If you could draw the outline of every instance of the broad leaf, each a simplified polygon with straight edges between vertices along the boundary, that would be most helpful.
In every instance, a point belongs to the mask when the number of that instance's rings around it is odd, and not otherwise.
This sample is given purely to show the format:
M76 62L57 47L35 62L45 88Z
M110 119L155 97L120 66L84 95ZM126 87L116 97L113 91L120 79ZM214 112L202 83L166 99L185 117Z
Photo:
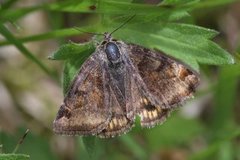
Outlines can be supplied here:
M73 42L63 45L55 52L50 56L48 58L52 60L65 60L70 59L75 57L77 58L81 56L81 54L91 53L94 52L94 46L92 42L83 44L72 43Z
M123 28L119 31L113 35L117 38L123 40L126 42L133 43L152 49L156 49L161 51L180 60L189 65L196 70L199 71L198 61L200 63L218 65L226 64L230 64L234 63L232 56L213 42L208 39L216 35L216 32L212 30L208 30L201 27L197 27L190 25L170 23L168 24L152 24L141 24L143 25L135 24L129 24L128 27Z
M92 54L91 50L87 50L86 52L79 52L79 53L78 57L77 55L66 60L64 65L63 78L63 88L64 96L67 93L69 86L71 83L73 79L76 75L78 71L79 71L81 66L88 57ZM68 54L67 52L66 54Z

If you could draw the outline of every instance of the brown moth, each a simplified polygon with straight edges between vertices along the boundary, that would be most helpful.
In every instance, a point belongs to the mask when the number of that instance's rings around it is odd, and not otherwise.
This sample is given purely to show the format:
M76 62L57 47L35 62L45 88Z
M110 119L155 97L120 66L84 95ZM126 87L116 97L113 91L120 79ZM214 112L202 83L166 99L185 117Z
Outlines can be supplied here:
M112 137L128 132L133 126L135 118L138 114L141 118L141 126L146 127L152 127L164 121L169 115L171 111L187 99L191 98L200 80L197 74L186 66L158 51L150 50L135 44L127 44L123 42L112 39L111 34L106 33L104 40L96 49L94 53L84 62L72 83L62 105L61 105L56 118L53 124L54 133L66 135L94 135L105 138Z

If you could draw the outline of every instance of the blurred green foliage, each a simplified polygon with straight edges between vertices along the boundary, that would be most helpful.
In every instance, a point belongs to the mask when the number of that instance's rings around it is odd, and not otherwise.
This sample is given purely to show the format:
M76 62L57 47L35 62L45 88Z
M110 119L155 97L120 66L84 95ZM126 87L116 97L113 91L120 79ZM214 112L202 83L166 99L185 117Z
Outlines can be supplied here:
M234 62L232 56L226 51L210 40L217 35L217 32L211 29L196 26L198 16L192 18L190 14L195 12L200 14L207 9L212 9L219 8L224 13L224 7L235 4L238 1L230 0L166 0L156 5L149 5L140 0L128 0L120 1L114 0L110 1L106 0L99 1L91 0L73 0L57 1L49 3L43 3L35 6L25 7L14 7L15 4L21 2L21 0L7 0L2 2L0 10L0 32L6 39L0 42L0 46L13 45L20 50L23 55L42 69L49 76L54 79L58 78L55 71L41 61L43 60L36 56L24 46L24 43L38 41L68 37L77 35L82 36L86 35L73 28L79 26L80 29L86 32L110 32L116 28L132 15L136 13L136 17L128 24L116 32L113 36L126 42L135 43L151 49L158 49L176 58L180 59L198 71L201 63L201 74L205 74L210 82L210 84L206 91L199 91L199 95L196 99L201 98L201 92L214 94L209 109L207 107L207 113L202 113L203 117L188 118L178 113L173 113L166 123L151 129L141 128L137 122L136 127L129 133L125 135L111 139L100 139L92 137L80 138L75 138L74 145L75 147L73 155L69 157L60 155L61 150L59 151L54 150L50 143L55 137L51 131L42 134L30 133L25 141L20 147L18 153L22 153L30 155L31 159L37 160L48 159L117 159L157 159L160 157L163 159L170 159L175 155L180 155L180 159L218 159L222 160L235 159L240 159L240 145L237 139L240 133L239 123L239 118L236 114L240 104L239 100L240 95L239 88L240 64L230 65L226 65ZM64 44L51 55L48 59L60 60L64 60L63 81L63 90L65 94L71 81L83 62L94 51L95 47L93 43L78 44L73 42L67 43ZM20 37L15 36L5 24L10 23L17 26L18 21L25 16L32 14L37 11L47 12L52 29L51 31L32 36ZM26 126L23 125L14 136L5 132L0 132L0 144L3 144L3 153L11 153L18 140ZM64 15L68 15L72 16L80 14L94 21L89 25L82 25L86 22L80 19L74 26L64 26ZM9 156L13 159L17 156L22 155L10 154L0 154L0 159L11 159L3 156ZM217 67L209 66L205 65L225 65ZM71 137L66 137L67 141L71 141ZM204 16L203 21L210 17ZM102 37L96 37L98 41ZM239 49L232 52L239 52Z

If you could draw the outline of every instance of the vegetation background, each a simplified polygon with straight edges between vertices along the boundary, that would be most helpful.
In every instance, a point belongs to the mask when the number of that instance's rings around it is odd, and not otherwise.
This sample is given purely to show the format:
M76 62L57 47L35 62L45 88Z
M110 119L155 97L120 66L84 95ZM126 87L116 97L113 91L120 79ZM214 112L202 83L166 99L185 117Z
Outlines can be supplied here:
M0 160L23 159L46 160L111 159L122 160L129 159L174 160L197 159L240 160L240 143L239 139L240 131L240 87L239 83L240 71L239 56L240 48L240 1L234 0L127 0L120 1L112 0L6 0L0 0L0 6L0 110ZM153 49L158 49L183 61L201 73L201 83L194 99L185 104L172 114L170 118L163 124L150 129L141 128L138 122L133 130L125 135L111 139L107 139L55 136L52 131L52 123L69 84L82 63L95 49L90 35L74 29L76 27L84 31L99 32L111 31L121 24L133 14L137 14L134 19L114 34L116 38L141 45ZM16 152L13 151L15 147L27 128L31 129L27 136ZM90 42L79 46L80 42ZM61 60L63 61L52 61L48 59ZM97 41L102 37L96 37Z

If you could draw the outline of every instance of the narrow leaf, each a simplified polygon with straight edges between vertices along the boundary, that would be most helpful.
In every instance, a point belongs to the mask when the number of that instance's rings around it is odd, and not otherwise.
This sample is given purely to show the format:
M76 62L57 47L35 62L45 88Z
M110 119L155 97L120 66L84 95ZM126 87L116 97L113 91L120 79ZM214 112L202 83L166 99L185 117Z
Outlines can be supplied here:
M84 34L84 31L93 32L97 32L99 31L94 29L97 28L98 28L98 24L95 24L94 28L91 26L89 26L78 28L82 30L82 32L79 31L74 28L68 28L56 30L40 34L27 37L15 38L22 43L37 41L45 40L50 39L64 37L76 35L79 35ZM0 41L0 46L10 45L12 43L9 41ZM99 27L100 29L100 26Z
M98 1L89 1L85 0L81 1L75 0L70 0L68 1L63 1L52 3L48 3L41 5L32 7L28 7L16 9L11 9L1 12L0 18L2 22L16 20L31 12L33 12L42 9L42 10L68 12L94 13L115 14L113 15L120 14L132 14L143 15L147 16L151 15L151 18L156 17L160 17L160 19L164 20L166 19L171 20L178 19L183 16L187 15L186 9L190 7L184 7L176 6L173 8L168 8L168 7L152 5L144 4L133 3L125 1L110 1L106 0ZM142 20L148 20L149 18L145 19Z
M162 0L164 1L159 4L164 5L185 5L186 4L199 2L199 0Z
M29 160L30 158L30 156L29 155L21 154L0 154L0 160Z
M229 4L240 1L238 0L210 0L212 1L206 0L202 0L201 3L197 4L196 3L193 7L193 9L202 9L211 8L219 6L221 6Z
M94 3L93 1L85 1L87 0L79 2L77 1L64 1L64 3L60 3L52 4L46 7L45 8L49 10L73 12L90 12L89 7L93 5L96 5L96 9L94 12L100 13L111 14L150 14L148 13L154 14L152 13L159 14L163 14L161 13L168 10L170 10L163 7L161 7L153 5L140 4L128 2L118 1L110 1L106 0L98 1L98 3Z
M238 81L240 77L240 64L236 65L227 66L220 68L220 76L218 82L218 83L214 97L215 98L214 103L215 101L214 108L214 114L212 120L212 127L214 132L223 132L224 134L224 127L229 126L226 124L233 123L234 123L234 105L236 102L238 89L237 89L239 81ZM215 136L214 138L216 139L219 137Z
M32 7L28 7L24 8L12 9L2 10L0 13L1 13L0 16L0 22L3 23L7 21L15 21L20 18L30 13L41 9L41 6L36 6Z

